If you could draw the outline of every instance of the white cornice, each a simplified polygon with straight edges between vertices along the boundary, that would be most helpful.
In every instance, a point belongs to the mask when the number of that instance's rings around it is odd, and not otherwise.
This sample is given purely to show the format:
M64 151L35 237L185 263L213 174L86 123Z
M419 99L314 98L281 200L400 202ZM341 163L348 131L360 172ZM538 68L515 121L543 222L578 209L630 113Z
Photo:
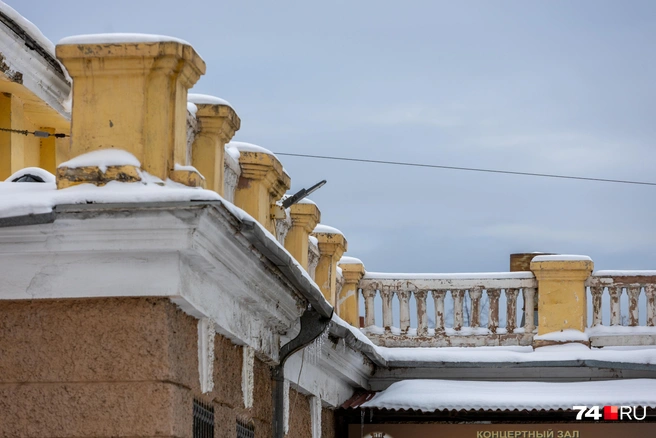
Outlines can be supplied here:
M302 314L307 302L269 260L260 253L237 231L235 219L221 206L200 205L180 207L144 208L106 206L78 206L58 207L57 220L49 224L0 228L0 271L12 274L0 276L0 299L20 299L153 296L168 297L192 316L210 318L216 322L216 331L236 343L253 347L259 358L274 364L277 360L280 343L279 338Z

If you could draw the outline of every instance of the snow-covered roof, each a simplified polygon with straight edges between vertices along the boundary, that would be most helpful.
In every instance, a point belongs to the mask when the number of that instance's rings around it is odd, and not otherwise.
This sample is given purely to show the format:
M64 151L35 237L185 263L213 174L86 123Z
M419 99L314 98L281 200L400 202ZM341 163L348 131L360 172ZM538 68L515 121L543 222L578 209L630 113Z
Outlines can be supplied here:
M426 412L441 410L551 410L565 409L571 410L573 406L635 405L656 408L656 379L627 379L607 381L565 382L521 382L434 380L417 379L396 382L361 405L361 407L397 410L414 410Z
M428 347L400 348L377 347L379 352L387 361L407 364L428 363L500 363L508 362L519 363L582 361L591 361L621 363L630 363L656 365L656 346L619 347L590 348L578 343L557 345L534 348L530 346L466 347L446 347L432 348Z
M98 34L88 34L71 36L63 38L57 43L60 45L83 44L95 44L146 43L169 42L176 42L181 44L192 45L186 41L175 37L160 35L136 33L100 33Z
M197 104L220 105L224 105L232 107L232 105L227 101L223 99L211 95L190 93L188 95L188 101Z

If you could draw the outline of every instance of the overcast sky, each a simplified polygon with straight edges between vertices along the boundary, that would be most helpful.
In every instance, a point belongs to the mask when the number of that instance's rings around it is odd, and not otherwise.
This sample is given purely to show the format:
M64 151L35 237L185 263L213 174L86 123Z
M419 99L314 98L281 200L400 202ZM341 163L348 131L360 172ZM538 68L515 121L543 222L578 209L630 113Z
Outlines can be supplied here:
M192 90L225 98L232 103L243 122L234 140L252 142L276 152L301 153L608 178L656 181L656 1L630 1L330 1L322 2L172 1L6 0L54 42L68 35L113 32L157 33L188 40L207 62L207 73ZM294 191L325 178L329 183L312 196L322 211L322 222L343 230L349 242L349 255L361 258L369 271L412 272L507 271L509 253L539 251L590 255L599 269L656 269L656 187L585 182L296 158L279 156L291 177Z

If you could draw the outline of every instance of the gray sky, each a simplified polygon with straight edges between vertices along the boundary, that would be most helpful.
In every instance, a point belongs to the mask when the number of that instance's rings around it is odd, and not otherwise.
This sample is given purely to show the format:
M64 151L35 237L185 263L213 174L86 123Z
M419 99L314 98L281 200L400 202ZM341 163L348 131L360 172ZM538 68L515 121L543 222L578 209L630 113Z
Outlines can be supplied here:
M304 153L635 180L656 181L653 170L656 159L656 3L648 1L412 1L249 2L227 1L171 1L8 0L9 4L34 23L55 43L62 37L83 33L134 32L170 35L188 40L207 62L207 73L192 90L229 99L243 121L235 140L253 142L276 152ZM322 210L323 223L342 229L349 242L349 255L361 258L369 271L432 272L507 271L509 253L540 251L591 255L598 269L656 269L655 187L621 185L281 157L296 190L327 178L328 184L312 196Z

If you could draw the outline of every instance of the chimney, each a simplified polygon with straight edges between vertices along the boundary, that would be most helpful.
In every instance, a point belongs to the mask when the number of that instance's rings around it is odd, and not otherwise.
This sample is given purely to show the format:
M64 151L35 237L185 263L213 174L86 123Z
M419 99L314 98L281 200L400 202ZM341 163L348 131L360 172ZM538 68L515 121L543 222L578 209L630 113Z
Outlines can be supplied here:
M56 48L56 54L65 66L73 80L73 101L70 157L74 158L86 153L109 149L129 152L139 161L141 169L163 180L170 179L188 185L200 185L202 180L198 172L187 167L186 156L186 132L187 92L205 72L205 63L189 44L176 38L138 34L102 34L64 38ZM135 181L140 179L137 164L132 160L121 161L120 155L105 152L102 157L110 157L107 169L102 166L85 165L85 159L77 166L60 165L57 173L59 189L81 183L104 184L112 180Z

